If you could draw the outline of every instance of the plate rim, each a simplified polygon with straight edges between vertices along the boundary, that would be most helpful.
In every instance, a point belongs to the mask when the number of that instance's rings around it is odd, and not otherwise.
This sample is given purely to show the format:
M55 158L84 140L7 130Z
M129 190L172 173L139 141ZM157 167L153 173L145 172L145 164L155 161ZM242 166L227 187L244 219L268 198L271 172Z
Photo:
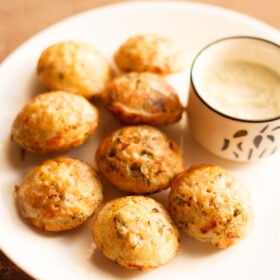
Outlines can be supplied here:
M124 1L116 3L109 3L98 7L85 10L64 18L53 23L40 31L36 33L19 45L6 56L0 65L0 76L3 70L4 72L6 67L13 63L13 60L17 58L18 54L28 48L31 43L37 40L37 38L49 32L59 26L83 16L87 14L103 12L106 13L107 10L129 8L136 9L141 6L154 6L165 5L166 7L170 6L185 7L183 8L190 7L200 10L204 10L209 13L215 13L219 14L223 13L224 16L232 18L237 21L241 21L247 24L257 25L257 28L263 29L266 33L271 33L273 37L279 36L279 31L274 27L265 22L264 22L249 15L227 8L216 5L206 3L187 1L173 0L162 0L158 1L154 0L150 1L138 1L140 0L131 2L129 1ZM4 238L0 240L0 249L5 256L22 271L31 277L35 278L40 276L35 274L23 265L21 264L20 259L16 253L16 259L14 253L10 253L9 246L5 246ZM0 237L4 237L4 234L0 234Z

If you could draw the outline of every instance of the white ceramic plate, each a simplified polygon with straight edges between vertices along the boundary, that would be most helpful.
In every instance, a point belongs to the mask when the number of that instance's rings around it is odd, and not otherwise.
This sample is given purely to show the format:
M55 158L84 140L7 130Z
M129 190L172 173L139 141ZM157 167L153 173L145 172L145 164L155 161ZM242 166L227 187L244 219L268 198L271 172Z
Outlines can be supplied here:
M114 50L129 36L144 32L156 32L171 38L187 50L190 64L195 54L206 44L221 37L233 35L253 35L279 42L279 32L260 22L234 12L206 5L182 2L144 2L140 3L136 2L109 6L80 14L51 27L34 37L9 56L0 68L1 120L0 142L1 158L0 217L1 221L0 238L2 250L17 264L32 276L39 279L165 279L250 279L279 279L280 227L280 195L279 176L280 154L253 164L238 164L223 160L211 155L197 145L190 137L185 118L179 123L162 129L176 140L183 150L188 166L194 163L214 163L229 169L245 183L252 195L256 218L254 229L248 238L232 248L219 250L193 240L182 234L180 250L175 259L170 263L150 272L127 271L116 264L106 259L99 250L94 250L91 237L91 220L75 230L63 233L44 233L31 226L20 217L15 206L13 195L14 185L20 182L25 172L33 166L42 162L46 157L32 156L28 154L22 159L19 146L10 142L10 129L12 121L19 110L33 95L44 90L39 84L35 72L35 65L41 51L54 42L67 39L85 41L96 46L111 60ZM85 145L67 155L83 159L95 166L94 158L96 146L104 136L120 124L103 110L99 129ZM188 69L184 72L170 77L170 81L178 90L183 100L186 99L189 78ZM118 191L106 185L106 199L121 195ZM167 191L154 196L165 204Z

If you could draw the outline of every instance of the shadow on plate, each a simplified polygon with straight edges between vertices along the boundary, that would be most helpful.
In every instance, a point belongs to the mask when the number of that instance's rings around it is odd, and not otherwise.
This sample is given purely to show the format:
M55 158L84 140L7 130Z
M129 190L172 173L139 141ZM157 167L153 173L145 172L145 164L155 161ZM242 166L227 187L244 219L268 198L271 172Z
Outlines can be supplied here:
M43 93L49 91L49 89L48 89L41 84L38 77L37 76L36 72L34 71L33 75L31 76L28 88L29 91L27 95L30 99L41 93Z
M100 269L102 272L107 274L109 278L120 279L133 279L133 278L141 276L141 274L148 273L148 272L139 271L133 270L129 270L123 267L112 261L103 255L102 251L97 248L95 248L92 253L91 259L95 266L95 268Z
M188 236L184 232L180 232L180 245L178 254L179 254L183 256L187 256L191 258L201 258L206 257L210 255L219 253L224 251L215 247L209 243L202 242L195 240L195 239Z
M10 167L14 169L18 172L25 170L27 170L36 165L40 164L44 161L52 157L51 155L34 155L26 151L22 148L15 142L10 139L7 139L5 144L4 144L6 148L4 149L6 153L7 162L9 163Z

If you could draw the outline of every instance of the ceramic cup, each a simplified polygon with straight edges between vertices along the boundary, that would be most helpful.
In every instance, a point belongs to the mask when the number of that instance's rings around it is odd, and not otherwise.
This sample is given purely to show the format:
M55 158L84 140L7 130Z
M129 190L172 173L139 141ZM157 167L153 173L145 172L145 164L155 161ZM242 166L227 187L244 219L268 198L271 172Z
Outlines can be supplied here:
M260 38L250 37L231 37L221 39L210 44L201 50L195 58L191 68L190 87L187 109L189 127L192 134L199 144L214 154L227 159L238 161L254 161L275 153L280 147L280 46L276 44ZM251 89L256 94L251 105L250 100ZM218 81L222 85L212 84L208 81ZM216 73L220 77L210 78ZM260 74L270 76L268 77L257 76ZM243 87L247 87L243 95ZM238 101L234 104L236 97Z

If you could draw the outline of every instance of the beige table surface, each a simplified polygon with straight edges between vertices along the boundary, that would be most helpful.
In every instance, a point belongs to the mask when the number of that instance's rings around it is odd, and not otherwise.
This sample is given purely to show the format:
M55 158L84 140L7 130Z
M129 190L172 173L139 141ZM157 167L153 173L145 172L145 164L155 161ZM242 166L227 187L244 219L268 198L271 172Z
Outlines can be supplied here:
M0 61L2 61L6 56L23 42L39 31L60 20L76 13L89 9L112 3L121 2L117 0L33 0L0 0ZM201 2L220 6L232 9L239 12L249 15L265 22L275 27L280 30L280 0L204 0L198 1L194 0L193 2Z
M122 1L114 0L25 0L0 0L0 62L2 61L23 42L41 30L62 19L85 10ZM256 18L280 30L280 0L207 0L195 1L192 2L199 2L211 4L231 9ZM32 279L19 269L0 252L0 280L10 279L15 280L19 279L23 280Z

